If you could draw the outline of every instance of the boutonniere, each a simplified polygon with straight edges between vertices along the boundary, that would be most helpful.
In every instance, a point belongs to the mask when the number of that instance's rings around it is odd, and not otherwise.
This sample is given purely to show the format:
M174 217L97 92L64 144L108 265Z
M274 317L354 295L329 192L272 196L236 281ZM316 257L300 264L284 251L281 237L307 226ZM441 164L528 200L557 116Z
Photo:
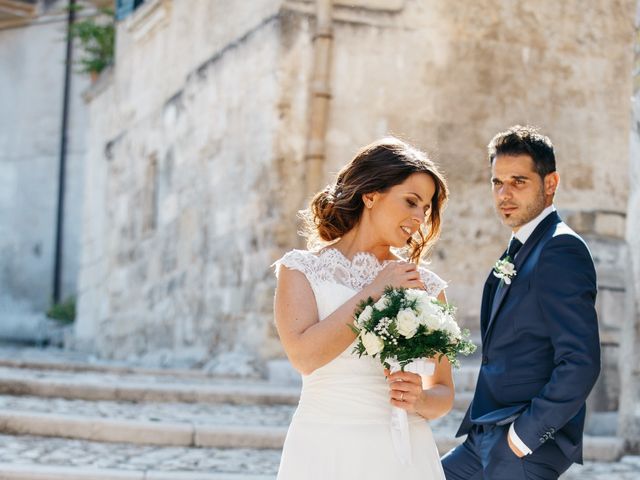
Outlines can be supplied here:
M505 284L509 285L512 279L516 276L517 272L510 256L506 256L504 259L498 260L494 266L493 275L502 280Z

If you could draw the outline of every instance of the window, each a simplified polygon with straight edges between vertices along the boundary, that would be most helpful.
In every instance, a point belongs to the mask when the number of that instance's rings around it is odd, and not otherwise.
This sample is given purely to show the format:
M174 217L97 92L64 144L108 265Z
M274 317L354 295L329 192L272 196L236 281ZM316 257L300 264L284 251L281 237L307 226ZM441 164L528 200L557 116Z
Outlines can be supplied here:
M143 4L145 0L116 0L116 19L121 20L125 18L141 5Z

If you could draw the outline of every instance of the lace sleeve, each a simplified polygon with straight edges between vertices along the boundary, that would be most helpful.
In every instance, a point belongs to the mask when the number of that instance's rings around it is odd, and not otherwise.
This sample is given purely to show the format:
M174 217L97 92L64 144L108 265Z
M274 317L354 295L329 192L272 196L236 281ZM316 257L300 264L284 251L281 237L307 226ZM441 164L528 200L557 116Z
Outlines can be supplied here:
M301 250L291 250L278 260L271 265L275 268L275 272L276 278L279 274L281 264L288 268L297 270L301 272L306 276L309 277L310 270L309 265L309 252Z
M447 287L447 283L441 278L437 275L423 266L419 266L418 268L421 278L425 285L426 292L430 295L436 297Z

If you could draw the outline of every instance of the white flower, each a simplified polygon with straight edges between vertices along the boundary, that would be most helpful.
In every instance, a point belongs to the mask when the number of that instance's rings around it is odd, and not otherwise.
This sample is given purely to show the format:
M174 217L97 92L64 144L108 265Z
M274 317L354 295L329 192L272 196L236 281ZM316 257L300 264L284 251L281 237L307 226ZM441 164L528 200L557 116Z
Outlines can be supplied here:
M371 319L371 316L373 312L373 308L369 305L367 305L363 310L358 317L357 322L356 321L357 326L361 327L367 322Z
M380 337L370 331L365 333L361 334L361 340L364 346L366 351L369 355L373 356L382 351L384 347L384 343Z
M405 292L405 298L407 302L417 301L427 295L426 291L422 290L414 289L407 289Z
M498 260L494 266L494 270L493 272L494 276L503 280L505 284L510 285L512 278L516 276L517 272L515 269L515 265L511 262L511 258L508 256L502 260Z
M401 309L397 315L397 329L400 334L406 338L412 338L415 334L420 324L417 318L412 309Z
M383 310L389 306L390 300L387 296L383 294L379 300L374 304L374 308L375 308L379 311Z
M440 307L431 299L423 299L419 304L419 321L430 330L436 330L441 328L442 319L443 313Z
M448 333L452 337L456 339L462 339L462 333L460 328L451 315L445 314L442 320L442 324L441 329Z

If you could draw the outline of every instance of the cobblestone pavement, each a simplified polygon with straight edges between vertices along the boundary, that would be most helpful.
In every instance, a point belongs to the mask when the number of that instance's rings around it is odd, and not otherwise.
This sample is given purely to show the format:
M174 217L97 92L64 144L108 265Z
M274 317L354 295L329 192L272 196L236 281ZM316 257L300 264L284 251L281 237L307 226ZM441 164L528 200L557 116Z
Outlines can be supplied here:
M123 470L186 471L218 473L276 474L280 455L280 450L225 449L167 447L159 447L124 444L104 443L25 436L16 437L0 435L0 462L23 464L88 467Z
M187 471L217 473L271 474L275 476L279 462L280 450L228 449L207 449L172 447L156 447L125 444L109 444L52 438L29 437L15 437L0 435L0 462L23 464L107 468L123 470ZM616 463L587 462L584 466L575 465L563 476L561 480L638 480L640 476L640 457L629 456Z
M619 461L614 463L594 462L587 462L583 465L573 465L561 478L561 480L636 480L640 479L640 456L626 456Z

